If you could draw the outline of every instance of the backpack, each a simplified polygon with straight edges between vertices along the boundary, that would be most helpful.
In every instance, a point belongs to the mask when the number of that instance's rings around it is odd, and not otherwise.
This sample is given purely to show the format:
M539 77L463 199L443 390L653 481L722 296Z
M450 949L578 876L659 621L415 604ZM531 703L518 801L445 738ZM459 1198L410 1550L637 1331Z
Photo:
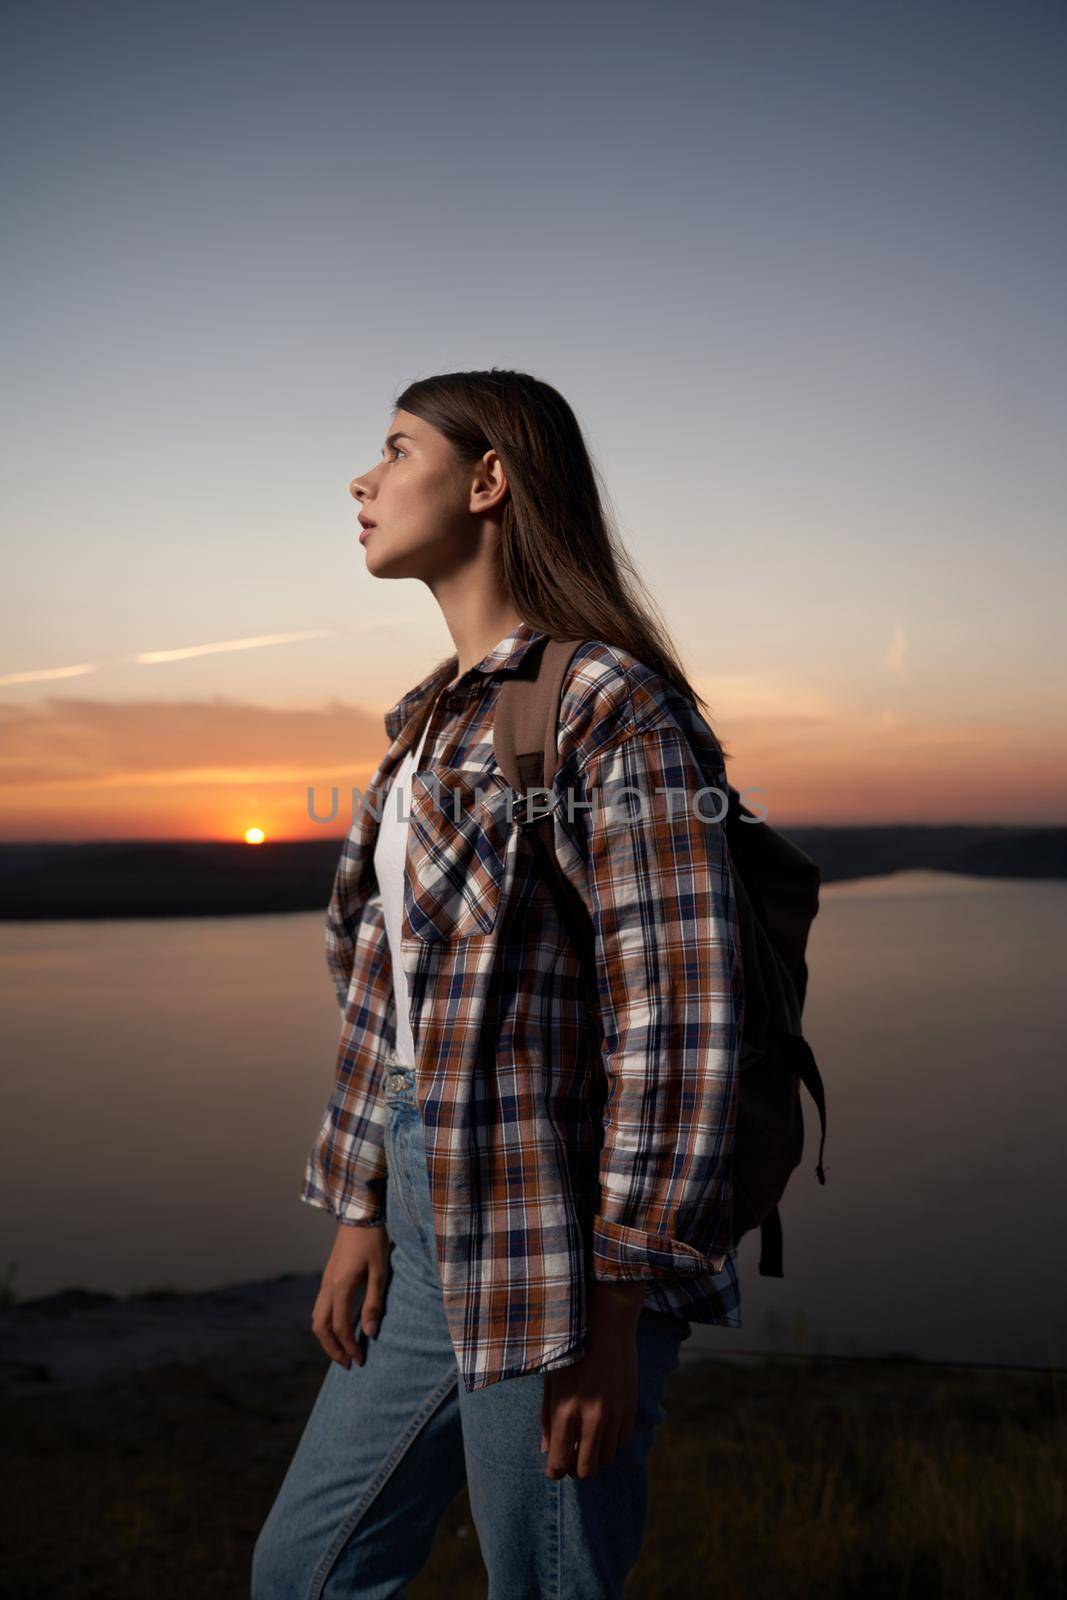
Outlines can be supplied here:
M723 825L737 907L744 985L744 1014L733 1159L733 1244L758 1224L761 1234L760 1275L783 1277L780 1202L789 1178L802 1157L804 1133L799 1084L804 1083L819 1112L821 1134L816 1175L825 1184L822 1160L826 1129L825 1093L818 1065L801 1031L801 1015L807 987L806 944L817 909L821 874L816 863L788 839L754 817L731 786ZM557 743L560 696L571 658L584 641L547 639L542 648L528 652L516 673L504 679L495 708L493 743L495 760L513 793L509 817L520 827L580 959L594 1018L598 1013L591 917L582 899L561 868L554 847L551 786L559 765Z

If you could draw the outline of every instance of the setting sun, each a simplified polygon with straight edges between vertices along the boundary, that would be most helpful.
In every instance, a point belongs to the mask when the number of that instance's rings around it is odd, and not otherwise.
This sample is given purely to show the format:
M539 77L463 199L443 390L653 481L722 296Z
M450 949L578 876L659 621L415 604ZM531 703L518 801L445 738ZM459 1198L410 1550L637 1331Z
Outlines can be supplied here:
M251 827L245 831L244 837L244 841L248 844L258 845L265 841L265 835L263 829L256 827Z

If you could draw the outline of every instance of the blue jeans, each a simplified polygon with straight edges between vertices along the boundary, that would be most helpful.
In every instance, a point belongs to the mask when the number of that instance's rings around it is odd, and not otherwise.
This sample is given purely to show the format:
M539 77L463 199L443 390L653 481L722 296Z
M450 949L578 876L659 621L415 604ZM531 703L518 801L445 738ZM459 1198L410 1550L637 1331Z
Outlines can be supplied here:
M545 1477L547 1457L540 1452L540 1416L545 1374L536 1371L468 1393L461 1384L442 1304L422 1124L414 1094L414 1070L392 1061L386 1081L387 1228L393 1247L379 1335L365 1341L366 1363L346 1368L331 1360L300 1442L254 1549L252 1600L381 1600L401 1595L429 1557L439 1519L465 1484L489 1582L489 1600L606 1600L624 1594L624 1580L640 1553L646 1517L647 1461L655 1427L667 1414L661 1403L669 1374L679 1366L681 1344L691 1331L688 1321L643 1309L638 1327L639 1392L635 1426L610 1464L588 1479Z

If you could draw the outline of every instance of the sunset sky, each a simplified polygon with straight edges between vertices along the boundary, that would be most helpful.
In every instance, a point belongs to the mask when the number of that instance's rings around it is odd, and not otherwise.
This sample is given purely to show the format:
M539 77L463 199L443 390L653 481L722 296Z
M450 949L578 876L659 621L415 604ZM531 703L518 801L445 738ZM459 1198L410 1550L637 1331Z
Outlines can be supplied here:
M394 394L414 377L457 368L519 366L559 387L579 413L629 546L732 755L730 782L760 791L771 822L1067 822L1065 578L1067 10L1047 3L561 4L405 3L37 3L5 8L4 609L0 648L0 839L197 838L316 837L306 793L366 784L386 747L383 711L452 647L430 592L368 577L347 482L378 459Z

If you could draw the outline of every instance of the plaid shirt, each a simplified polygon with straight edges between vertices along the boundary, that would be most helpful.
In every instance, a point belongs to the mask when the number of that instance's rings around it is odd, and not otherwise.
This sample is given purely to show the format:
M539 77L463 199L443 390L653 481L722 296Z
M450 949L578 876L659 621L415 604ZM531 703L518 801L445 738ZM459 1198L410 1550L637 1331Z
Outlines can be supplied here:
M411 778L402 944L444 1307L463 1384L469 1392L509 1377L570 1365L585 1354L588 1279L650 1281L645 1306L696 1321L739 1326L739 1290L731 1231L731 1164L743 1006L741 959L729 857L714 795L692 802L696 790L728 787L721 748L706 722L668 682L621 648L593 641L577 649L562 689L553 827L561 864L593 915L600 1022L592 1016L579 962L526 842L500 802L511 792L492 755L493 712L501 683L543 633L524 621L444 693L458 660L449 656L389 710L384 723L391 741L343 845L326 919L326 954L342 1014L334 1093L308 1158L301 1198L348 1224L381 1224L385 1179L383 1078L397 1039L390 955L372 857L377 825L394 771L418 732L416 713L434 700L419 770ZM610 799L623 786L640 791L638 800Z

